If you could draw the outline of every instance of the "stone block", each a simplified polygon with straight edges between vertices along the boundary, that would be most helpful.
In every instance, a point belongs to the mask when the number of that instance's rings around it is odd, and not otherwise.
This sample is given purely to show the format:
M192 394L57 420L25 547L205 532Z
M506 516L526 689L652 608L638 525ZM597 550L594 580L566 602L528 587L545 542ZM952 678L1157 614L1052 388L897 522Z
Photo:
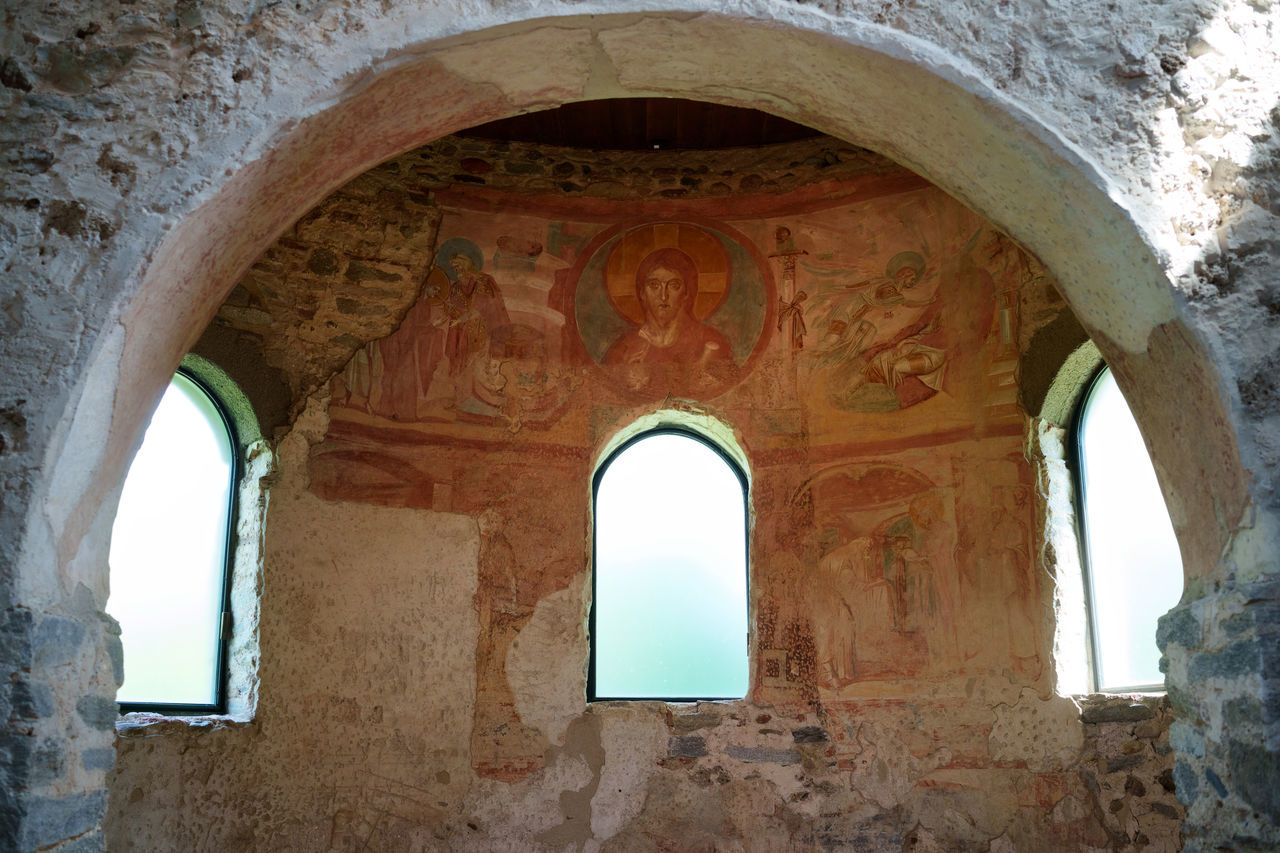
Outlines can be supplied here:
M86 694L79 699L76 704L77 712L87 725L94 729L101 730L111 730L114 726L117 714L117 705L114 699L96 694Z
M1205 778L1210 784L1220 797L1225 799L1228 795L1227 789L1220 777L1212 768L1205 768Z
M47 686L27 680L15 680L10 686L6 696L7 712L6 719L15 720L32 720L44 715L44 709L51 707L51 691Z
M0 616L0 658L14 666L25 666L32 656L32 613L27 609L6 608ZM8 596L4 593L0 593L0 599Z
M117 687L124 682L124 669L123 648L118 629L113 634L109 633L105 640L106 649L111 663L113 679Z
M1264 721L1262 715L1263 711L1261 703L1251 697L1229 700L1224 705L1224 715L1228 728L1233 731L1240 731L1249 726L1255 726Z
M47 616L40 622L35 631L34 648L34 666L41 668L65 665L72 662L85 638L86 631L84 625L79 622L55 616Z
M1156 641L1161 650L1167 652L1169 644L1173 643L1191 649L1201 647L1203 640L1203 629L1189 608L1180 605L1159 618Z
M1258 672L1260 667L1260 648L1257 640L1238 640L1220 652L1199 654L1192 657L1188 669L1188 679L1192 684L1212 678L1233 678Z
M1104 771L1109 774L1131 769L1140 765L1144 762L1145 756L1140 753L1136 753L1108 760Z
M671 719L671 725L678 734L685 734L702 729L713 728L720 724L720 716L714 712L701 711L694 714L674 715Z
M1254 808L1268 816L1273 823L1280 823L1280 755L1261 746L1232 739L1228 746L1228 761L1230 773L1237 794Z
M1137 737L1150 740L1158 737L1166 730L1167 722L1158 718L1153 718L1141 722L1136 725L1134 729L1134 735Z
M104 789L65 797L30 797L25 799L26 813L22 821L19 836L19 849L36 849L50 847L63 841L76 838L99 829L106 812L108 794Z
M670 738L668 745L668 757L698 758L708 754L705 738L698 736L678 736Z
M829 738L825 730L818 726L807 726L792 730L793 739L796 744L811 743L818 743L827 742Z
M793 750L731 746L725 751L734 759L747 763L764 763L777 764L785 766L798 764L802 761L799 753Z
M1156 713L1155 708L1140 702L1109 701L1103 704L1095 705L1087 705L1082 709L1080 717L1082 721L1087 724L1128 722L1138 722L1152 719Z
M1190 806L1195 803L1199 796L1199 782L1195 771L1186 761L1177 761L1174 766L1173 775L1176 796L1183 805Z

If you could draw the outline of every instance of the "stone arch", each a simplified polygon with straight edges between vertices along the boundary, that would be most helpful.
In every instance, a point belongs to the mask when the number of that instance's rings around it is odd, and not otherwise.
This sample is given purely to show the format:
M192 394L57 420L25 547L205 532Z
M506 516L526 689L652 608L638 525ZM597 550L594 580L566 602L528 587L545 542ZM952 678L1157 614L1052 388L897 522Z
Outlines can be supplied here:
M207 188L186 198L170 220L142 218L119 238L137 240L143 249L115 262L121 300L72 403L69 431L54 450L44 493L62 561L77 553L123 476L124 462L141 434L144 417L169 375L242 271L292 220L342 182L389 157L433 138L492 119L581 99L635 95L670 95L759 108L873 149L909 166L1003 228L1042 259L1061 282L1067 301L1116 371L1152 446L1191 577L1212 577L1249 500L1219 377L1201 343L1184 321L1152 244L1155 227L1114 198L1107 177L1063 137L977 78L939 48L893 30L793 10L786 26L745 16L663 13L495 21L491 12L429 23L435 31L379 29L351 52L379 50L384 58L370 72L333 79L314 74L314 63L298 73L300 89L260 125L229 132L209 161ZM458 35L444 31L458 20L494 21L494 26ZM902 107L902 92L913 93L912 109ZM132 203L144 211L152 200L142 196ZM1178 387L1176 402L1162 391Z

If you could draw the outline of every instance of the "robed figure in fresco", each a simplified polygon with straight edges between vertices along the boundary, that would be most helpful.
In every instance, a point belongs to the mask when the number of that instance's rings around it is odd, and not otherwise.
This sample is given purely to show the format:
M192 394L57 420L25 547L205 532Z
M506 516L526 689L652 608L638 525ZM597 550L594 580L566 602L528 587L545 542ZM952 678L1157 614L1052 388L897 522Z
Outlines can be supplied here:
M487 354L490 339L494 332L509 325L507 313L496 282L492 276L477 269L474 261L468 254L458 253L451 256L449 264L455 275L442 294L437 292L443 312L437 323L447 329L444 351L451 375L459 376L477 355Z
M635 293L643 312L644 322L636 329L617 340L605 353L603 365L620 369L625 383L634 390L660 389L674 385L688 387L719 382L733 369L731 345L725 335L694 317L691 309L698 294L698 270L693 260L680 249L667 247L655 250L642 259L635 274Z
M495 278L479 269L479 250L471 242L456 238L442 249L442 256L428 278L421 297L408 312L394 334L368 345L354 357L341 378L346 392L345 405L399 421L413 421L425 418L449 419L456 404L472 396L477 372L487 367L493 342L508 330L511 322ZM448 270L441 264L447 256Z

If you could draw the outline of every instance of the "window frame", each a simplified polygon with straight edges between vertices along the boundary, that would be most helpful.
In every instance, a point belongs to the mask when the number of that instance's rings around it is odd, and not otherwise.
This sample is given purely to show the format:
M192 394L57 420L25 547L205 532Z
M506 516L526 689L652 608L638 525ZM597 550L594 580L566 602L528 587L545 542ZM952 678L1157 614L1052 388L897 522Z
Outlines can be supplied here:
M595 517L600 483L613 462L634 445L646 439L661 435L677 435L695 440L715 452L734 474L741 488L743 501L744 572L745 576L744 601L747 630L745 641L748 672L747 696L751 689L751 538L749 479L739 463L713 439L695 430L679 424L664 423L641 431L627 439L611 451L597 467L592 478L591 503L592 533L591 570L591 601L588 623L588 651L589 661L586 689L587 702L648 702L689 703L703 701L740 701L746 696L599 696L596 690L596 666L598 550L599 545Z
M135 712L154 713L169 716L197 716L220 715L228 713L229 683L229 648L232 637L232 580L235 558L235 536L239 515L239 486L244 470L243 449L235 422L227 404L215 390L195 372L184 364L175 371L174 378L181 376L190 382L207 397L218 417L230 446L231 465L227 493L227 507L224 536L224 551L215 668L215 703L117 702L119 715Z
M1091 693L1123 694L1132 693L1164 693L1166 686L1164 682L1132 685L1102 686L1101 669L1101 648L1097 619L1096 592L1093 568L1091 562L1090 537L1085 510L1086 500L1084 477L1085 460L1083 435L1086 411L1099 385L1112 368L1102 360L1094 369L1085 383L1073 411L1068 454L1068 460L1072 478L1073 508L1076 518L1075 528L1078 541L1078 556L1084 596L1088 688Z

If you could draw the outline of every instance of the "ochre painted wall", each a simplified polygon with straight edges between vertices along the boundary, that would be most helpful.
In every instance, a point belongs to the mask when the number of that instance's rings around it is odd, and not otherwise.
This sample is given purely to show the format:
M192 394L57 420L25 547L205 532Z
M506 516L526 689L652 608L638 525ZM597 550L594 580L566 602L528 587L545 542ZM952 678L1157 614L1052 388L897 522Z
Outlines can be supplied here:
M878 175L845 148L844 174L815 188L755 185L663 203L661 179L625 198L566 201L563 194L455 182L430 198L412 194L403 159L357 181L307 216L248 273L216 323L255 335L304 406L281 440L266 526L261 619L260 701L253 722L194 728L144 722L121 739L108 830L116 845L152 849L598 849L970 848L1067 849L1142 835L1159 849L1175 849L1181 812L1170 792L1166 713L1159 704L1108 706L1095 721L1053 690L1051 582L1037 556L1040 522L1026 416L1017 406L1017 365L1035 332L1065 311L1042 265L962 205L905 171ZM586 703L592 473L617 437L654 413L666 423L716 424L746 456L750 484L751 687L743 701L669 705L659 702ZM655 251L686 287L665 304L642 295ZM491 161L470 157L471 172L487 176Z

